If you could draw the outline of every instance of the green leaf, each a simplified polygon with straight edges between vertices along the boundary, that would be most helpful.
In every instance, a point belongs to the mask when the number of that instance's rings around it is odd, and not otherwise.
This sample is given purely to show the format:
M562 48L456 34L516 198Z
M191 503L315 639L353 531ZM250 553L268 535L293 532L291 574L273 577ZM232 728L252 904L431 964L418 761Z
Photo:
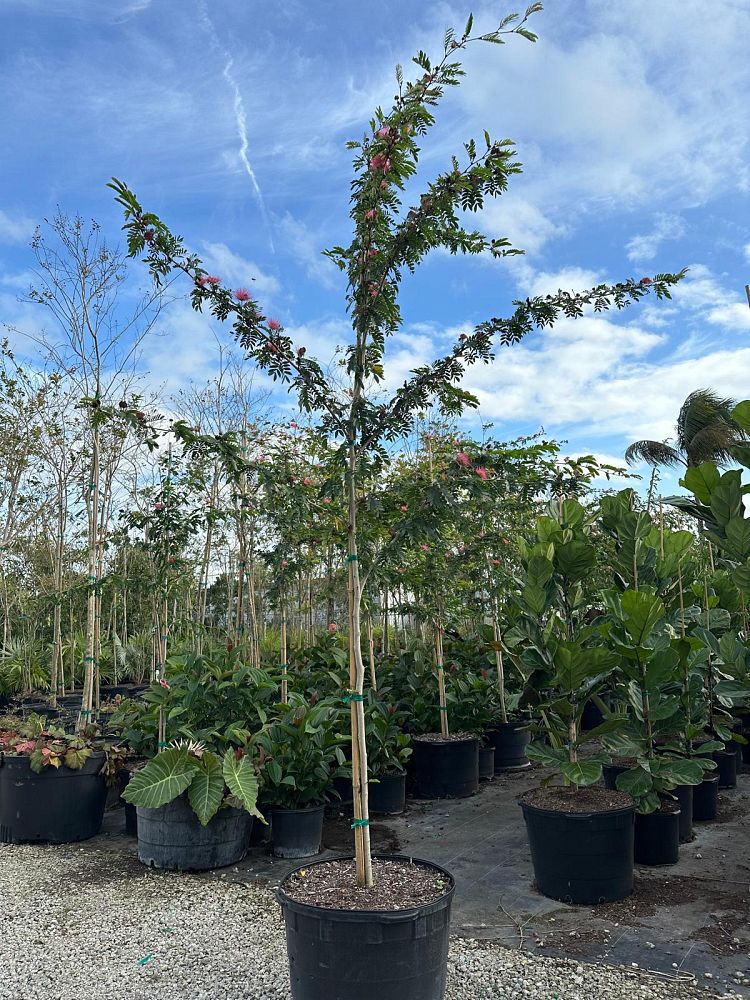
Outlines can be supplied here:
M246 755L238 759L234 750L228 750L224 756L223 765L223 775L227 785L232 793L242 802L246 810L253 815L263 819L262 814L257 810L258 779L250 757Z
M214 753L206 752L198 762L195 774L188 790L188 796L190 804L202 825L206 826L217 812L223 799L225 785L221 761Z
M197 772L195 760L190 758L184 749L170 748L159 754L133 775L121 796L125 801L144 808L157 808L175 799L190 786Z
M698 466L688 468L680 482L686 489L690 490L699 501L707 506L710 505L712 492L719 484L721 477L716 465L710 462L705 462Z
M571 582L577 582L585 578L590 572L596 562L596 554L594 546L587 542L579 540L574 540L569 542L555 546L555 562L559 571Z
M736 405L732 412L732 417L735 422L741 426L746 433L750 433L750 400L743 400Z
M635 798L639 798L647 794L653 788L653 776L643 768L639 766L633 768L618 775L616 779L616 785L618 789L629 794Z
M720 483L712 490L710 508L718 524L724 528L733 517L741 517L743 512L741 474L740 470L731 470L722 475Z
M665 608L659 597L653 592L642 590L627 590L621 596L620 600L623 624L631 640L637 645L642 647L657 623L664 614Z
M725 526L725 532L728 546L731 546L731 556L739 561L745 561L750 555L750 520L740 517L734 517L729 520Z
M568 781L577 786L587 786L595 783L602 777L602 767L601 763L588 760L573 762L568 760L560 765L561 772Z

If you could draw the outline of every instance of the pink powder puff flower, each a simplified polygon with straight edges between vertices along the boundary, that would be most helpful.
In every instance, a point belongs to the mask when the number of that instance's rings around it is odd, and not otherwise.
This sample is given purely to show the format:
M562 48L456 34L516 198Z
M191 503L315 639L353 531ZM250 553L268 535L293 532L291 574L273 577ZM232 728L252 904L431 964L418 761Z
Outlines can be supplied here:
M312 482L312 480L308 477L304 477L301 483L305 486L310 486Z
M331 498L329 497L323 497L321 502L325 505L329 505L331 502Z
M460 451L455 457L455 461L459 464L464 467L468 467L470 464L470 457L464 451Z
M286 568L289 565L287 560L282 560L281 563L282 568Z
M306 348L304 347L299 347L297 350L297 354L300 358L304 356L306 352Z
M195 284L201 288L205 286L207 279L205 275L200 275L195 278Z
M497 559L492 559L492 565L494 566L498 566L500 565L500 561Z
M327 627L330 634L337 632L337 624L334 622L330 622Z
M404 504L403 504L401 505L400 506L400 511L404 513L408 512L408 505Z
M371 283L368 287L369 293L371 297L375 298L379 295L379 291L378 287L375 283Z
M476 475L482 480L486 481L488 477L488 473L485 467L477 466L474 471Z
M368 256L370 257L376 257L379 251L375 248L370 248L368 251Z
M281 324L278 320L274 319L268 319L267 324L268 328L273 331L277 331L281 329Z
M651 278L649 277L643 277L640 281L641 286L642 285L649 285L653 283Z
M246 289L242 288L238 288L234 293L236 300L242 302L249 301L251 297L250 293Z
M388 186L388 182L386 180L382 180L380 184L380 188L385 190Z
M425 543L422 543L421 545L421 549L424 551L429 551L429 545Z
M208 275L205 280L209 284L214 285L219 285L221 282L221 278L217 276L213 275Z
M160 679L159 684L164 688L168 690L172 686L164 679Z
M370 208L365 213L365 218L368 220L372 220L376 218L378 214L376 208Z
M370 172L376 172L384 168L387 158L384 154L378 153L370 159L369 168Z
M389 126L385 125L379 128L376 133L377 137L383 139L387 138L390 134L390 130Z
M289 426L293 429L299 429L299 424L295 421L291 421Z

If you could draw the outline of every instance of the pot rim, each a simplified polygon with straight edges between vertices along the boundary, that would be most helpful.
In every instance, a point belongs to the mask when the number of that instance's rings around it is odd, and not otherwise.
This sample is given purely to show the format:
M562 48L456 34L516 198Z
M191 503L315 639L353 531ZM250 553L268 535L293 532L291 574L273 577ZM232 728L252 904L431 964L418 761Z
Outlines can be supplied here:
M630 813L635 813L636 805L634 801L628 805L598 810L590 810L586 812L573 812L546 808L525 801L522 795L516 802L524 811L528 810L538 815L555 816L563 816L572 820L588 820L594 817L624 815Z
M271 805L267 807L269 812L283 812L287 814L298 814L302 813L307 814L320 810L324 810L329 803L323 802L322 803L300 808L288 808L280 806Z
M412 742L417 742L424 746L436 746L440 747L453 746L459 746L469 743L479 743L481 737L477 736L467 736L456 739L450 737L438 739L425 739L425 735L434 735L432 734L425 734L421 736L412 736Z
M334 861L354 860L354 854L344 854L334 856L309 864L303 864L288 873L276 888L276 898L280 906L301 914L312 915L329 914L333 920L344 923L348 922L403 923L439 911L450 905L456 888L455 877L444 868L437 864L411 855L393 854L371 854L373 860L404 861L434 870L444 876L451 884L444 894L431 902L401 910L375 910L331 908L300 902L287 895L284 889L284 883L297 872Z

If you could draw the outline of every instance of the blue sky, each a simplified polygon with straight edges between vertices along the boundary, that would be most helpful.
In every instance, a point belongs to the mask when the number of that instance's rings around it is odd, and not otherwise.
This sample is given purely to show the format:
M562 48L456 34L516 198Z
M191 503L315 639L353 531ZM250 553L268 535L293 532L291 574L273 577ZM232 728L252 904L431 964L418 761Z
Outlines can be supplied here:
M466 59L467 81L445 101L422 158L422 177L429 180L472 135L514 138L525 172L477 221L492 236L509 236L527 255L502 262L436 256L403 285L404 330L391 345L393 381L443 348L466 325L509 312L513 297L690 266L672 304L639 306L616 318L591 316L528 339L466 379L499 437L538 430L568 439L571 449L618 459L633 438L669 436L680 402L700 385L742 398L750 396L750 311L742 288L750 279L750 2L746 0L550 0L531 25L541 38L535 46L517 37L504 47L476 47ZM4 154L0 161L0 321L27 327L37 321L16 300L28 283L28 239L34 225L57 207L97 218L114 239L121 221L105 184L112 174L124 179L232 285L249 285L310 352L327 360L347 335L341 279L318 251L348 238L349 158L344 141L361 136L372 110L394 94L393 67L421 48L436 52L446 26L462 27L469 9L456 4L393 0L364 5L338 0L213 0L3 0L5 30L0 39ZM143 365L169 389L210 376L217 360L209 325L176 302L162 322L164 335L145 345ZM513 4L472 4L479 26L490 28Z

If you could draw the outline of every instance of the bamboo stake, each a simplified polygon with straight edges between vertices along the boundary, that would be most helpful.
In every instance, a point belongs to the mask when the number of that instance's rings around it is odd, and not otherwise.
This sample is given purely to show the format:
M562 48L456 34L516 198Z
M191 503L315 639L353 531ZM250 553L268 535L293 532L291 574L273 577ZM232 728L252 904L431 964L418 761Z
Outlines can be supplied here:
M282 703L288 703L288 666L287 659L288 655L287 642L287 628L286 603L282 601L281 608L280 648L281 656L281 670L282 674L281 681L281 699Z
M435 631L435 647L436 665L438 677L439 702L440 724L441 734L444 738L449 736L448 714L446 699L444 672L443 649L443 637L441 628L437 627Z
M377 692L374 644L372 617L368 616L367 626L369 657L369 662L371 685L373 691Z

